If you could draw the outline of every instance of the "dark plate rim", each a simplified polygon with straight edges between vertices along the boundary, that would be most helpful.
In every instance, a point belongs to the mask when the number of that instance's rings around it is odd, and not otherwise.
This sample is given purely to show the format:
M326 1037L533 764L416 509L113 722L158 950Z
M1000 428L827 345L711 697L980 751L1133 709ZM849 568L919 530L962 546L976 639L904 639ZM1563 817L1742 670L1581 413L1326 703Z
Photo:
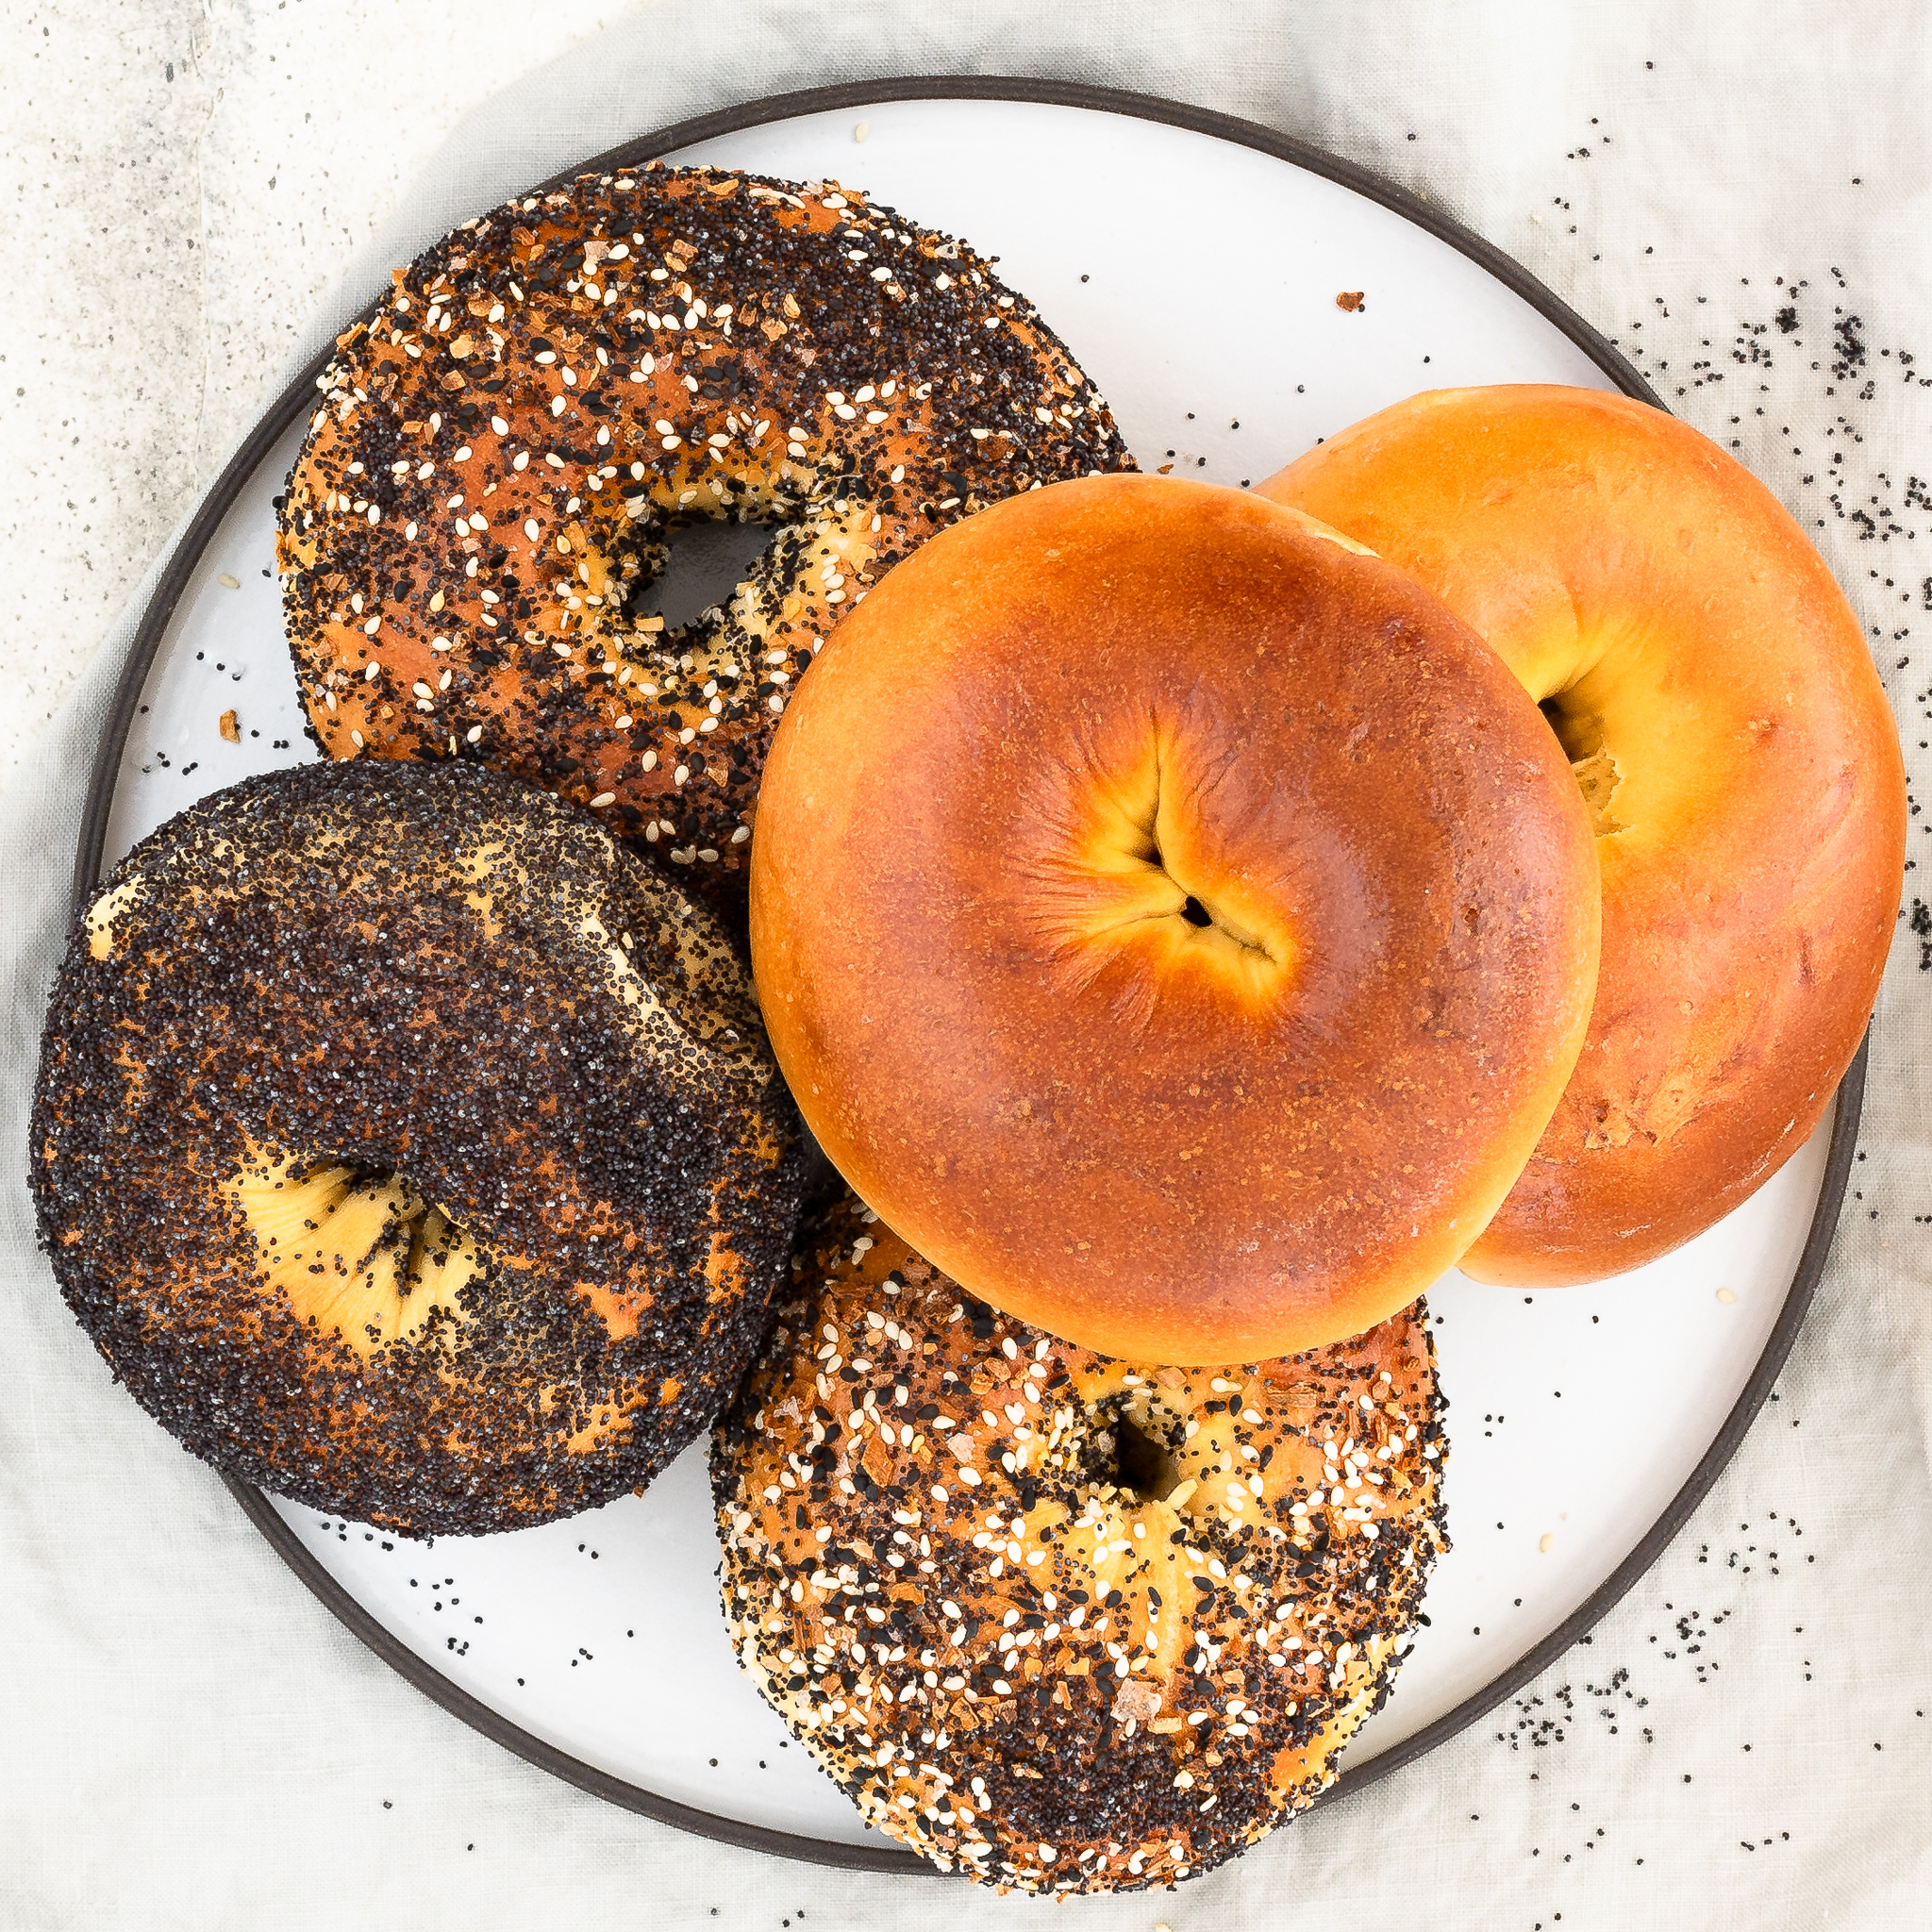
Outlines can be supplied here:
M1571 340L1625 393L1660 408L1662 401L1611 342L1513 259L1429 200L1357 165L1256 123L1160 97L1030 76L958 75L883 78L769 96L672 124L591 158L530 190L539 193L587 172L608 173L730 133L805 115L908 100L996 100L1076 108L1177 126L1262 152L1352 190L1450 244L1510 289ZM1576 1643L1657 1559L1731 1459L1788 1358L1828 1257L1852 1164L1869 1056L1869 1035L1839 1087L1825 1174L1804 1250L1776 1323L1742 1391L1693 1472L1623 1563L1572 1615L1506 1671L1423 1730L1355 1771L1345 1771L1317 1803L1324 1806L1378 1782L1478 1721ZM325 1570L262 1492L229 1476L226 1485L250 1521L298 1577L347 1629L425 1696L500 1746L594 1796L699 1836L828 1867L941 1875L922 1858L900 1846L848 1844L780 1831L695 1808L609 1774L523 1729L453 1683L383 1625ZM305 408L334 352L331 344L297 375L238 448L198 508L163 570L133 636L90 773L74 873L73 902L77 910L98 885L116 773L147 675L204 551L245 483Z

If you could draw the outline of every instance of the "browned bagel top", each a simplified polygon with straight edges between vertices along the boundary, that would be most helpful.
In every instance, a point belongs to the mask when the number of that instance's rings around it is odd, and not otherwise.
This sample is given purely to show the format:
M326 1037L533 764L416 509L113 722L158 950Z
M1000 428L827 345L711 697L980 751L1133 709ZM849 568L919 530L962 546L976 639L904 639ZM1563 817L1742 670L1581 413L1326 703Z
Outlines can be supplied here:
M1556 1284L1614 1274L1657 1257L1719 1220L1805 1142L1862 1038L1897 917L1907 813L1897 730L1855 615L1823 560L1778 500L1734 458L1687 425L1629 398L1585 390L1529 385L1431 392L1408 399L1326 441L1261 489L1339 526L1413 575L1474 625L1550 715L1593 808L1604 889L1603 968L1589 1039L1564 1100L1521 1181L1471 1257L1471 1269L1500 1280Z
M1583 1034L1596 962L1596 879L1588 822L1561 754L1530 702L1472 632L1396 572L1249 497L1202 485L1120 476L1066 484L1001 505L934 541L879 588L820 662L777 735L754 843L753 950L773 1043L811 1127L859 1193L934 1262L989 1301L1056 1333L1138 1360L1197 1362L1268 1357L1357 1333L1404 1305L1462 1253L1508 1188L1556 1103Z

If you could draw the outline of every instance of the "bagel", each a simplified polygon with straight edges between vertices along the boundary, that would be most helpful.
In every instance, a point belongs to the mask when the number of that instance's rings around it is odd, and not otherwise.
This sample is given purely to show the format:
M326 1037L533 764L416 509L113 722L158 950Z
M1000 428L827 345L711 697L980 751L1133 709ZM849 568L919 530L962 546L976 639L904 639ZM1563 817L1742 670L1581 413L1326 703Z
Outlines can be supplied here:
M1444 1535L1441 1491L1445 1446L1425 1313L1419 1305L1348 1343L1285 1360L1187 1374L1102 1358L986 1308L848 1199L808 1230L774 1337L712 1442L726 1617L745 1668L797 1737L874 1824L943 1867L1024 1891L1093 1891L1170 1883L1241 1851L1334 1781L1337 1752L1388 1692Z
M1591 1280L1653 1260L1714 1224L1769 1177L1810 1135L1861 1041L1891 940L1902 883L1907 810L1896 728L1855 616L1818 554L1770 491L1715 443L1655 408L1598 391L1526 386L1430 392L1397 405L1327 441L1260 487L1264 494L1332 523L1415 577L1482 634L1549 716L1592 811L1603 880L1603 958L1590 1035L1563 1100L1526 1170L1463 1266L1479 1278L1531 1287Z
M315 1507L409 1534L482 1533L570 1514L645 1482L714 1418L756 1346L784 1269L800 1191L791 1113L769 1058L744 974L718 926L574 807L471 767L315 764L252 779L199 802L134 849L78 920L52 997L34 1101L32 1182L41 1237L68 1302L129 1391L190 1449L230 1474Z
M1398 572L1243 493L1179 480L1108 476L1058 485L992 508L932 540L849 620L786 714L768 765L754 847L751 942L773 1047L814 1135L855 1190L937 1267L1008 1314L1123 1359L1186 1364L1259 1359L1337 1341L1384 1321L1456 1261L1508 1190L1557 1103L1583 1036L1594 977L1598 894L1589 817L1541 718L1476 636Z
M1096 468L1132 468L1107 408L1041 319L969 248L838 187L655 163L506 205L453 232L396 277L373 317L343 335L280 506L279 550L288 633L311 724L328 755L481 760L598 810L619 834L741 906L743 853L763 752L796 677L870 585L935 530L993 499ZM725 607L679 628L650 613L650 590L676 527L703 518L776 525L771 546Z

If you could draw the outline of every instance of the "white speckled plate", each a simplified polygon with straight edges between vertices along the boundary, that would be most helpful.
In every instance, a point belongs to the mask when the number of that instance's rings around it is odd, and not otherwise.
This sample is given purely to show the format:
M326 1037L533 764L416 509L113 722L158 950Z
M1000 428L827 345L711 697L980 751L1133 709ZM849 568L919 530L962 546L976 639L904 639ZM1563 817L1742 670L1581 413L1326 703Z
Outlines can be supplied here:
M1001 258L1002 275L1034 299L1109 399L1141 464L1233 485L1266 475L1325 434L1424 386L1548 380L1649 392L1612 350L1522 271L1417 199L1260 129L1168 104L1005 80L878 84L754 105L650 137L622 151L845 180ZM1455 1546L1430 1584L1426 1629L1387 1705L1346 1756L1342 1790L1416 1755L1500 1699L1600 1615L1669 1538L1741 1436L1795 1333L1842 1196L1861 1063L1825 1126L1752 1201L1690 1247L1639 1273L1589 1289L1524 1295L1448 1277L1431 1292L1453 1444L1447 1490ZM924 1869L864 1827L736 1671L714 1592L715 1546L699 1447L649 1491L568 1523L482 1539L410 1543L239 1490L243 1505L314 1590L415 1683L508 1745L608 1797L700 1830L802 1857ZM76 890L173 812L244 774L309 758L273 576L274 511L312 390L306 376L278 403L206 504L144 622L94 775ZM233 708L241 741L224 741L217 720ZM1336 305L1343 289L1367 295L1354 313Z

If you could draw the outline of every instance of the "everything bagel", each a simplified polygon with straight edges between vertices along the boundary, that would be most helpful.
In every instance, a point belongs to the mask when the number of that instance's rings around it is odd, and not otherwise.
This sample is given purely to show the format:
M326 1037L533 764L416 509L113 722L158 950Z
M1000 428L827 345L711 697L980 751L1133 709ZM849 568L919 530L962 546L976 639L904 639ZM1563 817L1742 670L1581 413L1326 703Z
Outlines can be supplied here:
M849 1199L808 1230L775 1334L711 1446L726 1613L743 1664L804 1744L874 1823L946 1868L1026 1891L1093 1891L1170 1883L1241 1851L1333 1783L1335 1755L1386 1693L1445 1536L1441 1497L1445 1442L1425 1312L1418 1305L1347 1343L1281 1360L1187 1373L1102 1358L985 1308Z
M1131 467L1106 407L1040 316L967 247L836 186L652 164L507 205L465 225L396 275L375 318L343 335L281 506L279 550L289 635L312 725L330 756L471 759L508 771L605 814L614 830L712 893L741 871L763 751L795 682L840 619L926 536L990 501L1091 470ZM774 525L773 544L728 603L679 629L648 613L648 591L676 526L702 518Z

